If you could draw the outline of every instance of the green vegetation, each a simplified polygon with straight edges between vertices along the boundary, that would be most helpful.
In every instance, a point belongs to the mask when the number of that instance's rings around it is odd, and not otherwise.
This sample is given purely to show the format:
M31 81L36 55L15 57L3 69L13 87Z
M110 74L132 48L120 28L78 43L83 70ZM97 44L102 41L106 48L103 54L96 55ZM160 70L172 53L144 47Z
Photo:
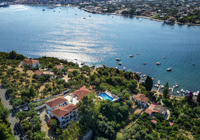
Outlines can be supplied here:
M10 125L10 124L7 120L7 118L10 112L7 108L4 108L3 104L1 102L1 97L0 100L0 139L3 140L15 140L14 135L13 137L12 131Z
M36 139L41 140L45 140L45 133L43 132L41 132L41 121L39 116L34 108L31 108L30 111L21 111L16 114L16 116L20 121L21 125L23 129L29 137L30 140L34 140Z

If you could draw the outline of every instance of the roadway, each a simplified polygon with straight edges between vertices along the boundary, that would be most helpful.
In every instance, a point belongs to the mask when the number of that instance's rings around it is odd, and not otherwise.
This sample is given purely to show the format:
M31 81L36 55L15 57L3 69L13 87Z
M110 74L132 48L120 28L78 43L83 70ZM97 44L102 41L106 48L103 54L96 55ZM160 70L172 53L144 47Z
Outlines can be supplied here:
M1 100L4 106L5 107L9 109L10 109L10 113L8 117L9 122L11 123L11 127L15 138L18 140L26 140L25 135L25 133L24 133L18 120L19 119L16 119L15 115L17 112L13 107L10 102L10 98L9 97L6 89L2 88L1 84L0 86L0 94Z

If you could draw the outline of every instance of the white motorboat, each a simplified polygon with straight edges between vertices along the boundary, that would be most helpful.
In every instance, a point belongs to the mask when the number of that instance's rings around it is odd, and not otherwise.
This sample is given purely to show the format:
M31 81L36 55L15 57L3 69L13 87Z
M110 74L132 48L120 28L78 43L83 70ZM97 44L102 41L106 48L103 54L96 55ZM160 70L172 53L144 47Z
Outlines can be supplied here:
M123 69L125 70L125 66Z
M152 82L154 80L152 77Z
M154 87L158 88L160 86L157 84L155 84Z
M129 57L133 57L133 55L129 55Z
M143 75L143 77L146 77L146 75Z
M175 86L173 86L173 89L175 89Z
M160 80L159 79L157 83L158 83L159 86L160 84Z
M165 86L161 85L161 89L165 88L163 87Z
M178 83L175 84L176 88L178 88Z
M178 94L181 92L177 91L177 95Z
M172 71L172 70L171 66L170 68L167 68L167 71Z
M119 58L114 59L117 61L118 61L122 60Z
M181 92L183 92L183 89L181 89Z
M122 65L122 62L120 62L116 64L121 65Z
M136 72L136 74L141 75L143 73L141 72Z
M156 65L161 65L161 63L160 62L156 62Z

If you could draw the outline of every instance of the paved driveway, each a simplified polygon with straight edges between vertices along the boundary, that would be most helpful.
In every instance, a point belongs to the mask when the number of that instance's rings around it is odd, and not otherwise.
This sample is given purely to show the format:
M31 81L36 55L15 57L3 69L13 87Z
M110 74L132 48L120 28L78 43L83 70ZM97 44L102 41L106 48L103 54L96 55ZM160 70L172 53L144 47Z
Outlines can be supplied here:
M1 100L4 106L5 107L9 109L10 109L10 113L8 117L9 122L11 123L11 127L15 138L18 140L26 140L22 137L24 137L24 134L22 130L21 126L15 116L16 112L14 108L13 110L12 104L11 106L10 101L8 94L7 95L7 90L2 88L1 86L0 88L0 94Z

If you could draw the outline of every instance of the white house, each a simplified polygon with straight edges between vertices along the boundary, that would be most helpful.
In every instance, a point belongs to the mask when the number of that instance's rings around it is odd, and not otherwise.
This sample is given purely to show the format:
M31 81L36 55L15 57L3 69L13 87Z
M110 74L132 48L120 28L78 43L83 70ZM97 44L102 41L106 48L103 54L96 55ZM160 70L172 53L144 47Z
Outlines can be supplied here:
M52 118L53 117L57 118L57 119L59 122L59 126L62 128L66 128L69 124L71 120L77 121L79 118L77 111L77 109L76 104L84 97L82 96L89 95L91 91L85 87L82 87L70 94L64 95L64 97L62 96L60 96L47 102L46 103L46 112L48 115L48 116Z
M77 121L78 120L77 107L73 104L68 102L68 100L62 96L60 96L56 98L47 102L46 103L46 109L47 107L46 113L51 117L56 117L59 122L59 126L62 128L66 128L69 124L71 120Z
M143 94L138 93L134 98L139 105L144 105L142 106L147 107L149 98L145 97L145 95Z
M38 60L27 59L23 59L21 62L21 64L22 66L27 65L28 65L30 66L30 70L31 69L35 67L40 66L40 64Z
M51 111L54 116L59 120L60 125L58 125L62 128L66 128L69 125L71 120L74 120L75 122L79 119L77 111L77 107L71 103L67 105L63 107L64 106L61 106Z
M58 107L63 106L67 106L65 105L69 104L68 100L62 96L60 96L58 97L53 99L47 102L46 103L46 109L48 110L46 110L48 114L52 115L51 111L57 108Z

